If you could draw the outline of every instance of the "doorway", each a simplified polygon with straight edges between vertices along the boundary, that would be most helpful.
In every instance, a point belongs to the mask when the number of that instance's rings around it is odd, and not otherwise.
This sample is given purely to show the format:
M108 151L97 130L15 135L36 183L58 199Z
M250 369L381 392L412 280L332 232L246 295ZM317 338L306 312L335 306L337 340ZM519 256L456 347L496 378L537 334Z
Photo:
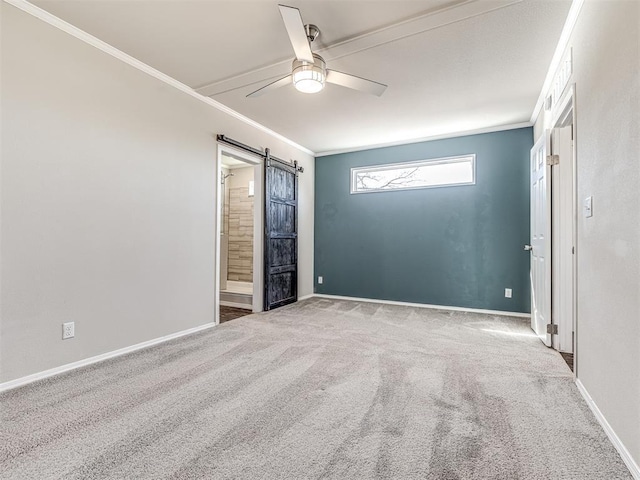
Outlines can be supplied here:
M576 374L577 365L575 359L577 329L576 298L576 239L577 217L575 137L576 133L574 99L575 86L571 86L560 99L553 110L547 129L531 151L531 244L524 247L531 252L532 324L532 328L546 345L559 351Z
M217 214L216 281L216 323L221 323L262 310L263 270L263 249L262 245L263 215L264 209L262 187L263 167L261 158L224 145L218 146L217 174L218 193L216 210Z
M575 134L573 86L558 103L552 122L552 128L550 134L550 144L552 156L551 177L552 188L551 193L552 297L551 311L553 324L557 326L557 334L553 336L553 347L561 353L570 366L575 372L575 344L576 322L575 308L576 302L575 294L576 270L576 232L577 216Z

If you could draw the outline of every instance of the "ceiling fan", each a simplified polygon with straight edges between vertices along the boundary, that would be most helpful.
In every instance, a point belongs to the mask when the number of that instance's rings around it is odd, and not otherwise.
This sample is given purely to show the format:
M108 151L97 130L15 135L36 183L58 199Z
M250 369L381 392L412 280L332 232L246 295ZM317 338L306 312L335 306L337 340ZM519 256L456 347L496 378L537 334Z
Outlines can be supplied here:
M331 83L378 96L382 95L388 86L383 84L352 75L328 69L324 60L321 56L312 52L310 45L320 34L318 27L312 24L304 25L300 12L297 8L279 5L281 15L296 57L292 64L292 73L269 84L247 95L247 97L257 97L281 87L292 83L297 90L306 93L318 93L325 87L325 83Z

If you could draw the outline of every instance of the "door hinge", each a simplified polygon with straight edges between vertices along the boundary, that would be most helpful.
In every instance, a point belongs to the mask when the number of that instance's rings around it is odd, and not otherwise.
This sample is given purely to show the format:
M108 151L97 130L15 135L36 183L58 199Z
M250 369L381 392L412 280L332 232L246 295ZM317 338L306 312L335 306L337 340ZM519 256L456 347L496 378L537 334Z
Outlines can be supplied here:
M547 324L547 334L556 335L558 334L558 325L556 324Z
M555 154L556 155L547 155L547 165L551 166L560 164L559 163L559 155Z

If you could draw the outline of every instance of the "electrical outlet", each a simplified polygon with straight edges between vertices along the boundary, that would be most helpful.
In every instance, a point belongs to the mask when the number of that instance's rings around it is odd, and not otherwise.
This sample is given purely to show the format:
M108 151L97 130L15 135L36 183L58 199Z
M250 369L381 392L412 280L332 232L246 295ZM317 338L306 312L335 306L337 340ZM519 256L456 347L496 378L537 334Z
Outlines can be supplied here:
M510 288L505 288L505 298L512 298L512 289Z
M62 338L65 339L73 338L75 335L75 323L73 322L67 322L62 324L63 329L63 333Z
M319 284L323 284L323 276L318 276L318 278L317 283Z

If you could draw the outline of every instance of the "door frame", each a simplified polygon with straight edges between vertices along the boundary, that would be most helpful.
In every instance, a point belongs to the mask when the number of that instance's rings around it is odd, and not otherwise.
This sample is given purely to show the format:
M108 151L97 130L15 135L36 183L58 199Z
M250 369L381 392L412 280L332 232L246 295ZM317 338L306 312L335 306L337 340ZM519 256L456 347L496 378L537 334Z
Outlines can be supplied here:
M237 158L250 165L254 165L254 194L253 251L253 281L252 312L257 313L262 311L264 278L263 241L264 221L264 163L263 158L225 144L218 142L217 149L216 165L214 177L215 187L215 238L214 299L214 321L217 326L220 321L220 272L221 244L220 240L222 219L221 213L222 201L221 189L222 159L223 154Z
M578 272L578 255L579 253L577 232L578 214L577 155L577 126L575 94L576 90L575 82L567 88L554 107L551 113L550 130L567 126L572 124L573 132L573 142L571 163L572 169L572 186L573 190L572 207L572 224L571 228L572 236L572 241L574 250L572 262L573 267L572 298L572 325L574 334L573 343L573 353L574 363L573 374L577 379L578 363L577 359L578 341L578 309L577 294ZM553 347L559 350L554 339Z

